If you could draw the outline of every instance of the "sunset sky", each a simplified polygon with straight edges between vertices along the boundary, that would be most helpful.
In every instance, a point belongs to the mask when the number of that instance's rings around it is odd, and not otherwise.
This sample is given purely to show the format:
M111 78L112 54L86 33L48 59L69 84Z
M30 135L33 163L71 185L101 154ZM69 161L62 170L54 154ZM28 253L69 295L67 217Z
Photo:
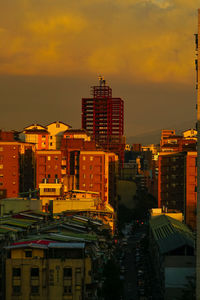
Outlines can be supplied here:
M195 106L196 102L195 79L195 50L194 35L197 31L197 10L200 2L196 0L61 0L0 0L0 95L1 99L0 120L0 128L7 130L15 128L19 130L28 125L36 122L44 125L56 120L60 120L69 124L76 128L81 127L81 98L90 96L90 86L97 84L99 74L104 75L107 82L113 89L113 96L124 98L125 104L125 134L130 136L162 128L169 128L183 122L194 121L196 116Z

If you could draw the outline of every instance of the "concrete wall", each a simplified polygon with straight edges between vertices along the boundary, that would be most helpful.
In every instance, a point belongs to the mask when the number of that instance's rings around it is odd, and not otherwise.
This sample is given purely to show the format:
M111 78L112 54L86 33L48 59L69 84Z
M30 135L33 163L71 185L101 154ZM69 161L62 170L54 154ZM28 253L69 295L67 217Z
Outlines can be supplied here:
M2 216L6 214L22 212L22 211L31 210L41 210L41 201L36 199L35 200L31 199L15 198L10 198L8 199L1 199L0 202L0 216Z

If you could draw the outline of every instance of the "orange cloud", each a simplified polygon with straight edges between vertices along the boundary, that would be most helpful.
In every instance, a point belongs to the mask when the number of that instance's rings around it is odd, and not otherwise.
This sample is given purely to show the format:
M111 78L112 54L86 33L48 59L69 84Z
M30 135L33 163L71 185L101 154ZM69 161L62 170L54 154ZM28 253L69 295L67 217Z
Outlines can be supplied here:
M42 75L87 74L92 73L119 76L125 80L143 82L183 82L187 84L193 84L194 78L194 46L193 35L197 29L197 10L198 4L197 0L93 0L81 0L73 2L60 0L53 1L43 0L39 2L31 0L12 0L12 4L8 1L0 12L0 74L7 74Z

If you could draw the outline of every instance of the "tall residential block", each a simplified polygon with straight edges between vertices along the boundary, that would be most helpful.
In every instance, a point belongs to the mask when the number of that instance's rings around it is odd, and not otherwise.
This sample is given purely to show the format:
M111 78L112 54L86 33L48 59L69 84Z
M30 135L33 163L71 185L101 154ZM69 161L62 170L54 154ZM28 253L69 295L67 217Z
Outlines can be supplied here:
M116 98L112 97L112 89L106 85L105 79L104 81L101 76L99 79L99 86L93 86L91 90L92 98L82 98L82 128L87 130L91 134L93 138L98 144L102 146L104 150L108 150L115 153L119 155L120 161L123 162L124 152L125 147L124 130L124 101L120 98Z
M0 141L0 198L7 198L18 197L20 193L28 193L30 189L34 189L35 185L35 163L34 159L35 145L29 143L25 143L13 141L13 142L4 141Z
M89 191L98 192L100 197L102 200L102 208L106 204L111 204L115 210L117 205L116 200L116 185L115 180L116 166L118 159L117 155L113 153L109 153L102 151L81 151L79 159L79 190L85 190Z
M197 152L161 152L159 155L159 159L158 163L159 167L158 178L158 207L162 208L165 212L173 210L177 210L183 212L185 222L189 227L196 231L196 208L197 202L196 185L197 181L196 178L197 174L196 163Z

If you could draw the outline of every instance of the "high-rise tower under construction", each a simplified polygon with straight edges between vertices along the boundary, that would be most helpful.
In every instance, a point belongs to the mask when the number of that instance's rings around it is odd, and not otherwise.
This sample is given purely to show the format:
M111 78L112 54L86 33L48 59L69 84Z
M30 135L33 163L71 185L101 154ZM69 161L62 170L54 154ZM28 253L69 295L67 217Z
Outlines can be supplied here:
M107 86L105 81L100 75L99 80L99 86L93 86L91 89L92 98L82 98L82 128L86 129L92 136L97 143L102 146L104 150L108 150L113 152L119 155L120 162L123 162L124 150L125 145L124 132L124 101L120 98L112 98L112 89L108 86Z

